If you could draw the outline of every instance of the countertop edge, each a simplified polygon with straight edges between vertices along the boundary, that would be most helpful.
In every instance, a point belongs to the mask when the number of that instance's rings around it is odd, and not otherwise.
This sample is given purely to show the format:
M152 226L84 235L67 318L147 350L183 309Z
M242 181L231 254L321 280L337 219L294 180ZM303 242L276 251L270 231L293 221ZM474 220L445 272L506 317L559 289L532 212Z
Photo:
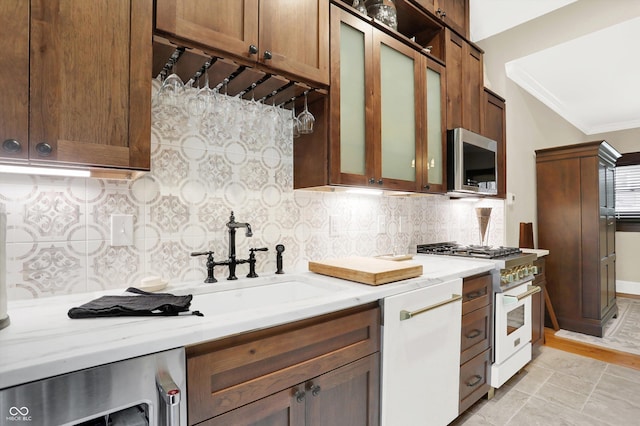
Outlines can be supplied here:
M244 318L241 313L212 318L192 316L151 318L140 317L76 320L57 318L62 314L66 314L66 309L84 299L91 300L95 294L71 295L68 302L64 304L65 297L57 300L58 306L54 308L55 319L70 330L55 330L55 324L48 324L51 328L47 331L41 322L31 319L33 324L22 325L41 306L46 306L47 299L32 301L17 301L11 305L19 307L9 314L14 318L13 324L0 332L0 345L9 348L8 362L0 363L0 389L100 365L171 349L223 338L229 336L284 324L380 300L386 297L439 283L456 278L462 278L493 270L494 266L490 261L475 260L451 261L456 267L450 273L440 271L429 276L427 270L419 277L378 286L370 286L307 272L294 273L289 276L311 276L315 279L338 282L348 289L336 296L310 302L295 304L285 309L266 311L256 316ZM414 261L431 264L430 256L417 256ZM21 357L19 353L29 353L30 349L37 352L32 357ZM101 327L91 328L93 320Z

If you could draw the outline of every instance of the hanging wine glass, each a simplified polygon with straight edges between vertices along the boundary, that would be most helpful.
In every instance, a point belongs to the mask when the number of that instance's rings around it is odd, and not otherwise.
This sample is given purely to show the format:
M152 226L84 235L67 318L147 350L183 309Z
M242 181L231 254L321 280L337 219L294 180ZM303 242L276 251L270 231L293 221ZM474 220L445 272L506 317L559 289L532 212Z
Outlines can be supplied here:
M307 102L308 95L308 91L304 91L304 109L298 117L299 125L298 123L299 129L299 134L309 134L313 132L313 130L315 119L313 115L309 112Z
M293 98L292 101L292 124L293 138L296 138L300 136L299 127L300 129L300 124L295 112L295 98Z

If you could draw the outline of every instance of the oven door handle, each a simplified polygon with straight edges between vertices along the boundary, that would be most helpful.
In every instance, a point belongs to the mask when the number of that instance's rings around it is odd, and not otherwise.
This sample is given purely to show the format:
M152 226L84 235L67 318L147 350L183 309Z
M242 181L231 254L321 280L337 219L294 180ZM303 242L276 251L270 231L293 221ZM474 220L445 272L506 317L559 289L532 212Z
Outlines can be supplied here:
M452 294L451 298L445 300L414 311L400 310L400 321L408 320L418 315L445 305L451 303L455 302L462 299L462 295Z
M524 293L520 294L516 296L518 301L519 301L534 294L541 292L541 287L533 285L528 285L527 287L527 291Z

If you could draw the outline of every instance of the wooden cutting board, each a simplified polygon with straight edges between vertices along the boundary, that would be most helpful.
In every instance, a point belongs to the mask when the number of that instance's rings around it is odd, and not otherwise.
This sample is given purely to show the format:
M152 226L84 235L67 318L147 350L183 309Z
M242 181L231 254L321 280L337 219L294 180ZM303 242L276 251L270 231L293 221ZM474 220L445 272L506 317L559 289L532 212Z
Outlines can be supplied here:
M354 257L349 257L321 260L323 261L309 261L309 270L313 272L338 278L354 281L365 284L372 285L379 285L401 280L412 278L422 275L423 268L422 265L404 261L385 260L371 257L352 256Z

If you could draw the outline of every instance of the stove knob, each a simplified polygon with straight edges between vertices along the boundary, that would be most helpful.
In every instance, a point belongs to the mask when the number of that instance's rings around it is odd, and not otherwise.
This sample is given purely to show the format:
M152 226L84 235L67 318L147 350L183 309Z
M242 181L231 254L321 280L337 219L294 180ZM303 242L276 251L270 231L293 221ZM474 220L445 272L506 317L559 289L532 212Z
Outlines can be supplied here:
M532 269L532 273L535 275L539 274L538 273L538 267L536 266L532 266L531 269Z

